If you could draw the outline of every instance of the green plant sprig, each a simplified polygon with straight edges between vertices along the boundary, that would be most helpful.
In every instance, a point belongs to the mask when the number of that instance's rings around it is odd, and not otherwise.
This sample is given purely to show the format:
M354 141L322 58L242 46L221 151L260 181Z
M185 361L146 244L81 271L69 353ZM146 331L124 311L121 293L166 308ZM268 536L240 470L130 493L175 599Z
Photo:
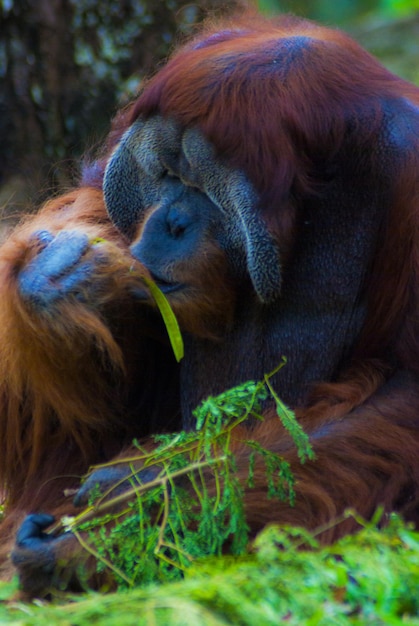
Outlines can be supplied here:
M307 460L314 460L315 457L314 452L309 442L309 438L296 419L294 414L281 400L274 390L269 379L269 376L265 376L265 382L275 402L278 416L283 424L284 428L288 431L297 447L297 452L302 464Z
M197 431L155 436L155 450L145 450L137 442L138 452L122 462L131 464L130 487L120 495L112 496L113 487L101 495L76 517L62 519L63 526L74 533L84 548L96 558L98 571L111 570L120 587L133 586L180 578L196 558L221 555L228 542L230 554L241 555L247 550L249 535L244 508L244 488L253 488L255 466L258 458L265 467L267 497L287 501L292 506L295 500L294 478L289 465L280 455L268 450L255 440L243 438L243 432L239 435L240 448L248 448L248 471L247 486L238 481L234 444L237 440L235 428L250 418L262 420L262 409L269 396L273 396L279 417L296 443L301 463L314 457L310 447L292 412L281 403L273 390L269 379L285 364L284 359L277 369L260 382L249 381L216 397L207 398L194 412L197 425ZM153 480L143 483L141 479L141 470L155 466L157 474Z

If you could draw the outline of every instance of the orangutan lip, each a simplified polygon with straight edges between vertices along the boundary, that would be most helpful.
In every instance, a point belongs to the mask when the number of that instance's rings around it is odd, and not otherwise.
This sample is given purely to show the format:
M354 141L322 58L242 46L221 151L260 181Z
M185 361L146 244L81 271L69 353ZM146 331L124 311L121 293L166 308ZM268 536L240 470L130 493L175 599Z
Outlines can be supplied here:
M160 290L161 291L165 294L173 293L182 290L184 287L184 285L180 283L175 283L171 284L167 283L161 284L163 283L156 282L156 284Z
M179 283L174 283L172 284L164 282L158 281L153 277L153 282L163 294L167 295L181 291L184 287L184 285ZM146 302L154 299L145 284L143 287L136 287L131 291L137 300Z
M182 289L186 286L184 284L175 282L173 283L165 280L152 272L150 272L150 276L153 281L156 285L164 294L168 294Z

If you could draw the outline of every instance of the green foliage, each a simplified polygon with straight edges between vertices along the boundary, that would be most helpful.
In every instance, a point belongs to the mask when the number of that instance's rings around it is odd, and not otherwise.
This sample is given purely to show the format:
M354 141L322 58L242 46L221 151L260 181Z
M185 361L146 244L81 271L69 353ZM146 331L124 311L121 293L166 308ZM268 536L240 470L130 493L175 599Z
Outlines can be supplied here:
M88 593L70 604L37 606L14 602L8 606L0 601L0 623L18 626L85 626L93 624L100 626L236 626L277 626L283 622L291 626L347 626L351 625L396 626L419 626L419 597L417 591L419 576L419 534L394 516L386 529L378 530L375 522L366 523L359 519L362 530L356 535L346 537L332 546L319 547L314 536L297 528L269 527L256 538L253 552L242 556L209 558L194 564L182 581L104 595ZM9 598L14 588L4 585L0 590L0 599Z
M113 497L111 490L91 504L89 508L77 517L64 520L65 527L75 533L84 547L96 557L99 571L110 570L122 588L179 579L196 559L221 555L227 543L230 555L243 555L246 551L249 538L244 509L243 496L244 485L238 481L233 443L247 451L248 467L247 488L253 488L255 466L264 468L268 498L287 500L292 507L295 498L294 478L288 463L279 455L262 447L258 442L248 437L248 430L242 431L241 439L237 441L236 427L248 419L261 420L262 405L272 393L278 409L278 415L294 440L302 462L314 458L307 439L290 410L286 408L273 391L267 375L265 382L247 382L216 397L210 397L193 412L197 423L197 431L155 436L157 447L151 452L143 450L138 444L138 454L127 461L132 464L131 489ZM88 541L81 535L81 531L87 531ZM118 513L113 513L118 504Z

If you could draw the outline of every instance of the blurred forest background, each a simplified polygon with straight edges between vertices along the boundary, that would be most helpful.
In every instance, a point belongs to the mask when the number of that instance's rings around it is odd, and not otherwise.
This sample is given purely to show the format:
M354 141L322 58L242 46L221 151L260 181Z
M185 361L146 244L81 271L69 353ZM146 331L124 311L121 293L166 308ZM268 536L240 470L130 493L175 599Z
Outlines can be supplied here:
M150 74L181 38L193 30L195 24L209 12L221 13L243 4L243 0L200 0L189 2L180 0L0 0L0 224L7 225L20 213L33 207L57 190L69 188L77 180L80 156L98 143L105 133L116 108L134 96L143 78ZM293 12L346 30L394 72L419 84L419 0L260 0L255 4L265 13Z

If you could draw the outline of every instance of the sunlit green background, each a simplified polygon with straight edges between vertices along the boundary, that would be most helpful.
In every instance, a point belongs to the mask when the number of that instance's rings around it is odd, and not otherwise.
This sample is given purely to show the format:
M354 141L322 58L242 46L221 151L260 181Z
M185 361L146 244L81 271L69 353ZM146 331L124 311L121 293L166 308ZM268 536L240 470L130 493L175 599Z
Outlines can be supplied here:
M319 20L337 24L344 24L348 21L357 21L366 17L387 18L393 18L406 17L413 14L419 10L419 0L341 0L334 2L327 0L259 0L257 4L260 10L266 12L275 13L283 11L289 11Z

